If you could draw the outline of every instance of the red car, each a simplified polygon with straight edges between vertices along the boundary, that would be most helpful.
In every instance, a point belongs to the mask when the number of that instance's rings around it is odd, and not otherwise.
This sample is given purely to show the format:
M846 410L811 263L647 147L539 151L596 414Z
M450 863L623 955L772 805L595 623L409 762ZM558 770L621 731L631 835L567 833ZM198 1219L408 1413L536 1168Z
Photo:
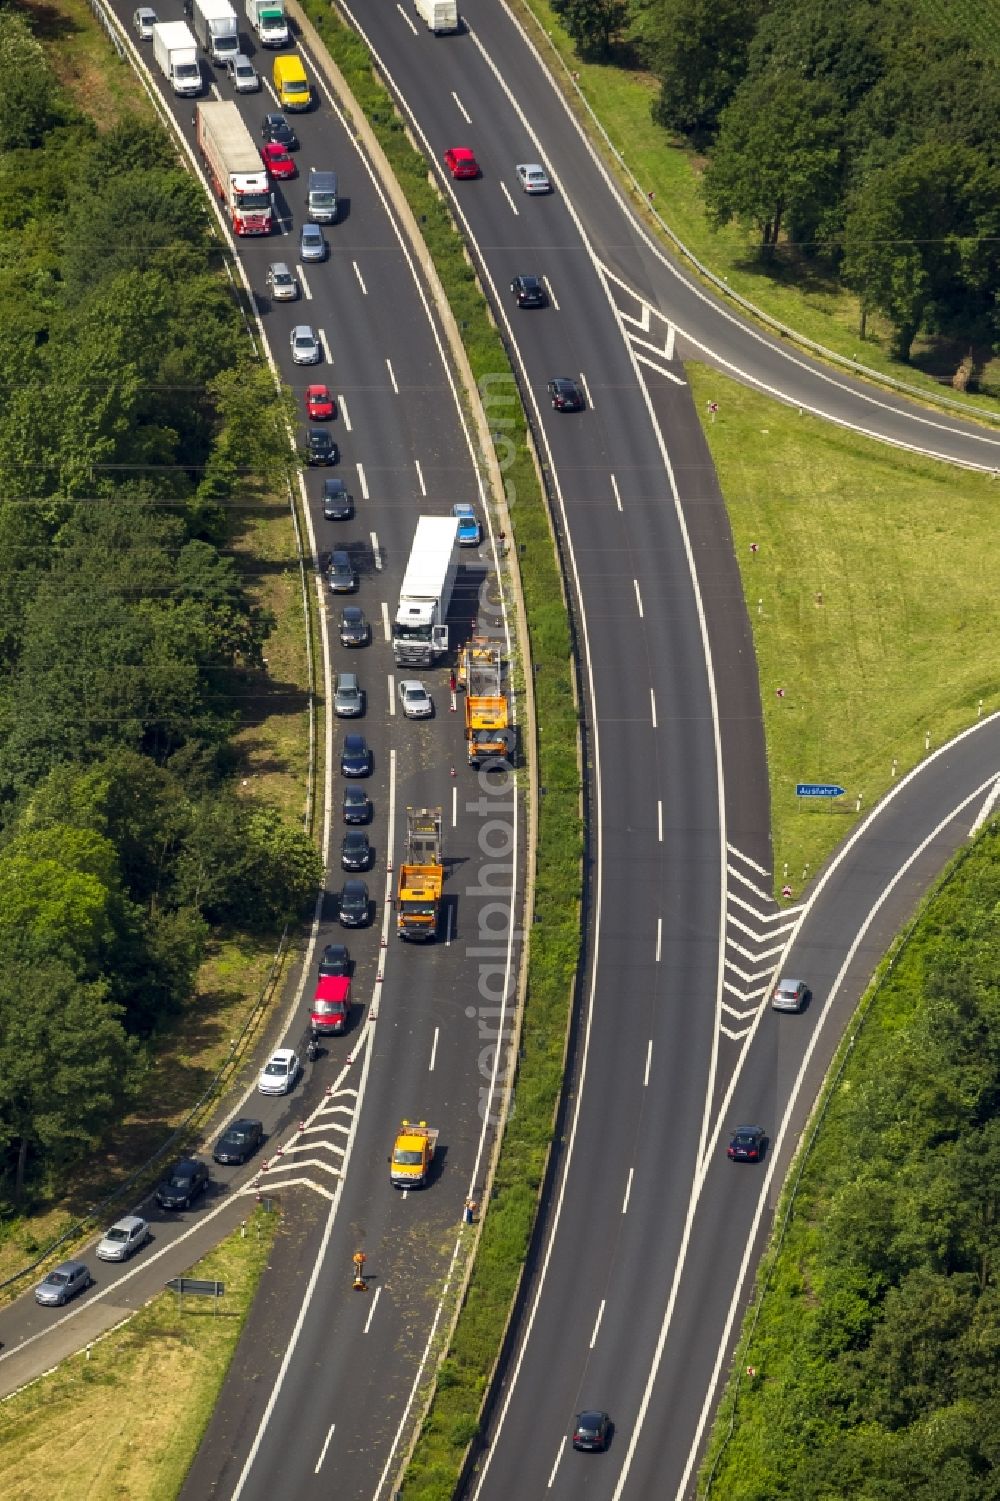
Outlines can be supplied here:
M447 150L444 154L444 161L453 177L461 179L476 178L480 176L480 170L474 154L470 149L463 147L455 147Z
M271 142L264 144L261 148L261 154L263 162L270 176L275 180L292 178L297 175L296 164L286 148L278 143Z
M320 976L311 1007L310 1022L314 1031L321 1034L341 1033L345 1031L350 1009L351 982L349 976Z
M310 420L318 420L334 418L335 413L334 399L328 387L322 384L314 384L307 387L305 393L305 402L307 415Z

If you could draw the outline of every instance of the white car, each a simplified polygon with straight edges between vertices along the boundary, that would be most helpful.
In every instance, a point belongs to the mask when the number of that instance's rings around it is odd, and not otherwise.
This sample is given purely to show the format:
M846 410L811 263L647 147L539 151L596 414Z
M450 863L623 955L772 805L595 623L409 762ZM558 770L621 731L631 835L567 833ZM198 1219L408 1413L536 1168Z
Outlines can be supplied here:
M418 680L404 680L399 683L398 692L404 716L411 718L422 718L431 716L433 712L433 703L422 682Z
M274 1052L259 1076L258 1089L261 1093L275 1095L287 1094L293 1088L301 1069L300 1061L293 1050L286 1048L280 1048Z
M321 349L317 336L309 325L298 325L292 329L290 337L291 356L294 363L299 364L314 364L319 362L321 358Z
M516 173L523 191L529 194L545 194L551 192L551 182L543 169L538 163L523 163L516 166Z
M227 59L226 64L228 75L237 92L257 92L261 86L260 78L247 57L240 52Z
M269 265L266 278L266 283L274 300L295 300L298 296L299 290L297 281L286 262L276 262Z
M130 1215L122 1218L108 1229L96 1249L98 1259L109 1261L126 1261L150 1239L150 1230L147 1222L142 1217Z
M157 23L158 19L156 12L151 8L143 6L136 9L133 16L133 24L140 40L152 40L153 28Z

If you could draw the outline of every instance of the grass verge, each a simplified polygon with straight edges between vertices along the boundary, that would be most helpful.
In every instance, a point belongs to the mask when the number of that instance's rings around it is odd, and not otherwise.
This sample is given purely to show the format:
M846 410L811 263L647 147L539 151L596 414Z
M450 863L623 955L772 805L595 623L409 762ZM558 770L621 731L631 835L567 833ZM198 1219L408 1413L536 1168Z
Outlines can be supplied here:
M211 1415L278 1228L278 1216L258 1210L248 1214L246 1237L236 1232L191 1269L191 1275L224 1282L226 1293L216 1313L212 1300L188 1298L179 1310L176 1294L163 1292L124 1325L93 1345L89 1358L82 1352L0 1405L0 1481L5 1493L22 1501L110 1501L114 1498L142 1497L144 1501L170 1501L178 1494Z
M793 888L817 868L855 822L858 794L865 811L924 755L927 734L932 750L983 714L1000 707L1000 664L996 651L997 482L894 450L788 408L695 364L687 369L696 405L703 413L714 400L719 410L705 430L727 505L754 633L768 748L775 878L780 887L786 863ZM796 799L798 781L837 783L848 790L834 805Z
M774 1496L987 1496L996 1458L991 1449L994 1365L980 1366L978 1351L995 1348L998 1328L989 1246L994 1218L978 1206L995 1203L995 1172L986 1144L996 1124L997 1050L991 1043L998 998L996 963L1000 821L995 816L974 844L961 851L877 975L841 1048L777 1214L699 1479L698 1495L744 1501ZM947 1323L932 1311L962 1297L965 1304Z
M570 38L547 0L508 0L512 8L529 30L560 87L620 181L624 178L552 55L553 47L568 71L576 73L580 90L644 192L654 192L655 206L671 229L699 261L764 312L832 351L932 393L965 401L961 394L942 386L939 376L950 379L967 350L916 339L911 364L902 365L890 355L890 327L884 320L870 317L865 340L858 335L860 309L857 298L820 267L798 260L785 249L768 264L759 259L757 237L733 223L716 231L708 220L699 184L706 160L651 119L650 108L660 88L649 72L579 59ZM994 359L980 374L983 391L968 398L969 403L1000 412L1000 360ZM649 226L654 225L640 198L632 198Z
M468 1444L477 1430L480 1407L530 1240L561 1086L569 1008L579 949L582 838L571 637L547 511L529 448L525 417L519 403L511 402L504 410L505 431L497 450L511 502L514 542L518 547L535 682L537 774L541 788L536 857L536 895L515 1110L507 1125L493 1189L467 1294L440 1376L434 1401L403 1484L407 1501L430 1501L450 1496ZM374 76L365 47L319 0L305 0L304 8L376 132L418 222L460 329L477 382L510 377L509 362L448 211L429 181L426 161L410 144L388 94Z

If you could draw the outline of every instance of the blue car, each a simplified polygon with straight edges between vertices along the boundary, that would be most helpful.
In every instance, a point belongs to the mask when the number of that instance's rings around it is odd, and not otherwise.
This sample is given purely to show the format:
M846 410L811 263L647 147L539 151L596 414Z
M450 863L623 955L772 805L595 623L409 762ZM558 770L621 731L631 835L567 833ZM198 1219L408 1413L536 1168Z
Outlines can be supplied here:
M455 503L452 508L452 514L458 522L457 533L457 541L460 546L478 546L482 539L482 527L472 506L467 503Z

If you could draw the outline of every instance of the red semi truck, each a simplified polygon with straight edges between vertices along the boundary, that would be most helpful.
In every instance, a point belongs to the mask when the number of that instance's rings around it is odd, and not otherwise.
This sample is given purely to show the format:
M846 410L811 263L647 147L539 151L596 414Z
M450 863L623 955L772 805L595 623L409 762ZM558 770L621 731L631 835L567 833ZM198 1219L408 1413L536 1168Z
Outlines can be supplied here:
M271 232L273 216L269 183L257 148L234 102L200 102L195 109L196 138L215 190L226 207L234 232L241 236L267 234Z

